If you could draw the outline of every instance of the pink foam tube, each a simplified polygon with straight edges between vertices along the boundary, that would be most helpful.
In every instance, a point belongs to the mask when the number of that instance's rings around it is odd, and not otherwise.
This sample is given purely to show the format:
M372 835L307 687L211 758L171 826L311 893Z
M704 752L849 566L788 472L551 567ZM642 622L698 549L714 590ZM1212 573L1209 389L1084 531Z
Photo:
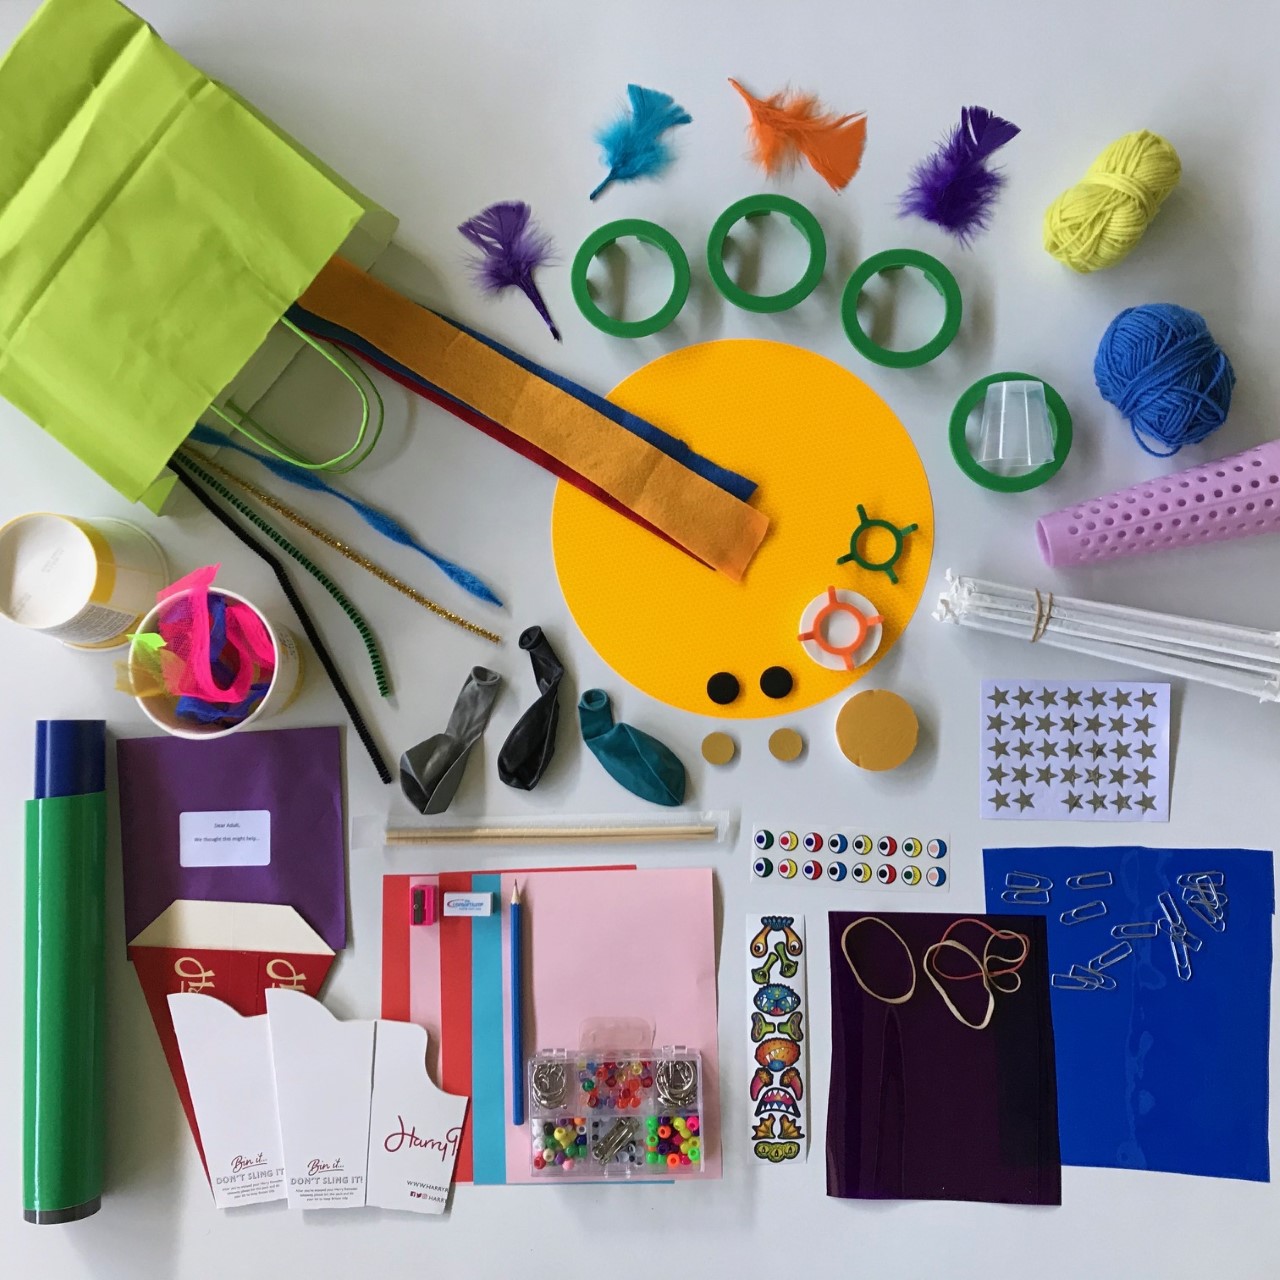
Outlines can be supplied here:
M1280 531L1280 440L1274 440L1235 455L1141 483L1063 509L1037 520L1037 541L1046 564L1057 567L1099 564L1126 556Z

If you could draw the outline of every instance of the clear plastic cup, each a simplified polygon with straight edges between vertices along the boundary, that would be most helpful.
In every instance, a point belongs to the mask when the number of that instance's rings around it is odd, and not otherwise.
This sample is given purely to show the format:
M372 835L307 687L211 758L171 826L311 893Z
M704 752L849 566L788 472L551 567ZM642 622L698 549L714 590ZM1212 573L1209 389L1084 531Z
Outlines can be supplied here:
M987 388L982 413L977 461L994 474L1004 476L1024 475L1054 458L1054 442L1043 383L1032 380L995 382Z

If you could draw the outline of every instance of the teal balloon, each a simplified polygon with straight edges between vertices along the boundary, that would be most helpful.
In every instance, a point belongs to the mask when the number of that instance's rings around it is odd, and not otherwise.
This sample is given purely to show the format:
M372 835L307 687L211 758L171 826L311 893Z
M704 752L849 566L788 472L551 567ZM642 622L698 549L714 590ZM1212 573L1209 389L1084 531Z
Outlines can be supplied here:
M667 746L651 736L627 724L614 721L609 695L601 689L590 689L583 693L578 705L580 727L586 744L608 773L622 786L636 796L659 805L677 806L683 803L686 789L686 774L683 764Z

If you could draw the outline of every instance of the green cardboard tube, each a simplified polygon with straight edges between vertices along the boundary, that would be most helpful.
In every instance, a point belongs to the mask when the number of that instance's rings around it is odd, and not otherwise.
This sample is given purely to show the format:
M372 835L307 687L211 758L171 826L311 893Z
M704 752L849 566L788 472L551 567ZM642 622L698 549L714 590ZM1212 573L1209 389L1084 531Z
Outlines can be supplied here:
M103 1083L104 1009L105 793L100 792L27 801L26 811L25 940L24 1219L39 1224L71 1222L91 1215L101 1207L104 1115Z

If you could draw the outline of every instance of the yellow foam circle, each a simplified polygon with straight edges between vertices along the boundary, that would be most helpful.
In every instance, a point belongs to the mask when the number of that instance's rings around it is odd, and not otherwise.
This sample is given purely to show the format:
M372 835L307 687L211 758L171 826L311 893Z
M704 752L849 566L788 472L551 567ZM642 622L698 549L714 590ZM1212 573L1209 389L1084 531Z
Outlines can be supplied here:
M909 435L882 398L837 363L792 345L758 340L724 340L687 347L658 358L622 381L608 398L676 436L709 458L758 482L753 502L772 520L769 533L740 584L728 580L564 482L557 487L551 523L558 578L571 614L596 652L622 678L667 705L720 718L750 719L789 714L839 693L877 664L899 639L919 601L929 572L934 532L932 503L926 473ZM872 601L884 616L883 640L874 658L851 674L819 668L798 643L799 619L807 603L829 586L857 591ZM869 517L919 529L906 537L894 584L883 574L836 561L848 553L860 503ZM796 678L793 693L781 701L760 693L759 674L774 664L788 668ZM743 693L728 706L713 705L706 693L707 679L722 670L738 676ZM894 549L891 534L873 529L859 544L864 559L879 562Z

